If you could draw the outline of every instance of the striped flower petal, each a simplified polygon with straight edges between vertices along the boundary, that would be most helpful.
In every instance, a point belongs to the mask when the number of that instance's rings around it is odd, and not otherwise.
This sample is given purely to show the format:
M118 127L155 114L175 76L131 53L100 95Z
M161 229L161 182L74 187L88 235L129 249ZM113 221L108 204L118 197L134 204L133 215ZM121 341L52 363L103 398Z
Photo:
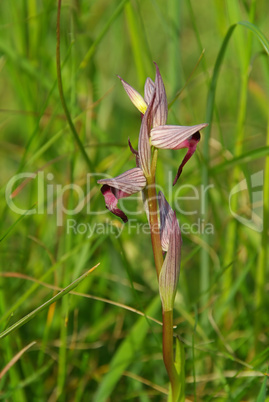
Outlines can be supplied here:
M126 92L132 102L136 107L142 114L145 114L147 107L148 106L143 97L131 86L119 76L118 77L121 81Z
M166 149L176 149L189 148L182 162L179 167L178 171L172 185L175 185L177 181L181 174L182 170L184 166L191 157L195 151L198 143L200 140L200 132L198 131L209 125L205 123L193 126L173 126L165 125L153 128L150 133L151 137L151 144L157 148Z
M139 168L133 168L114 178L108 179L103 179L98 181L99 184L103 184L101 191L105 198L106 208L110 211L115 215L121 218L123 222L127 222L128 220L127 216L117 207L118 200L129 196L142 190L146 185L146 179L144 176L143 171Z
M160 191L158 195L158 200L160 215L160 229L161 243L163 251L167 251L169 246L170 234L172 230L174 212L165 198L162 192Z
M185 148L187 143L185 141L193 135L208 125L209 124L201 124L193 126L181 126L165 125L161 125L152 129L150 134L151 138L151 143L154 147L164 149L180 149Z
M99 184L106 184L125 193L129 195L136 193L140 191L144 188L146 184L146 180L142 171L140 168L133 168L114 178L103 179L99 180L98 181Z
M142 120L140 130L139 136L138 147L139 162L145 176L150 176L151 172L151 147L149 141L149 136L150 130L152 123L152 111L155 100L155 92L152 97L151 101Z
M173 210L172 218L172 222L169 235L169 241L168 250L160 273L159 280L159 289L162 305L163 311L170 311L173 309L174 301L176 293L179 276L180 269L181 249L181 234L175 212Z
M163 81L158 67L156 63L154 63L156 68L155 84L156 94L155 100L153 108L153 127L161 126L166 124L168 112L167 99L166 93Z
M146 80L144 88L144 98L147 104L149 104L152 98L153 94L155 90L155 85L151 78L148 77Z

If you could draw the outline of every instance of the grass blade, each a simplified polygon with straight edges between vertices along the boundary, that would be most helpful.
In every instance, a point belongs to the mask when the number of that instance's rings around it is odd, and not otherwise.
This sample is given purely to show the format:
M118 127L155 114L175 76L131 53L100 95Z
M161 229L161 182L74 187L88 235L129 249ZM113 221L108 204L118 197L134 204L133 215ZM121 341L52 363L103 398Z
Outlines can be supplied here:
M98 264L92 268L82 275L56 295L24 317L11 326L1 333L0 334L0 339L2 339L31 320L33 318L39 313L48 307L53 303L59 300L65 295L78 286L80 282L81 282L100 264Z
M140 317L131 330L126 338L122 343L114 355L110 364L109 371L104 377L100 384L93 400L93 402L105 402L112 392L123 373L127 368L136 358L135 353L140 350L143 341L147 333L148 328L148 324L144 317ZM154 299L146 311L146 315L154 315L160 307L159 295L154 298Z

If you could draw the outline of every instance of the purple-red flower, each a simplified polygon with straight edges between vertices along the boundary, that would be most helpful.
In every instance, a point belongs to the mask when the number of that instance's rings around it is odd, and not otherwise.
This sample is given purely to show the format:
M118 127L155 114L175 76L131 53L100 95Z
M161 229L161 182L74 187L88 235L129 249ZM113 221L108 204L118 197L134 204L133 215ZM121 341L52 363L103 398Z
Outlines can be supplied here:
M105 200L106 206L113 214L121 218L126 223L128 219L124 212L117 208L117 204L119 199L127 197L142 190L146 185L146 179L143 172L140 168L133 168L114 178L108 179L103 179L98 181L98 183L103 184L101 191L104 196Z
M138 147L138 151L134 150L129 142L130 149L136 156L137 169L132 169L113 179L109 179L99 180L98 183L103 184L101 190L105 198L106 206L111 212L120 217L125 222L128 220L126 216L121 210L117 208L118 199L129 196L144 189L147 183L148 178L153 174L151 164L152 147L164 149L177 149L188 148L187 152L179 168L173 184L176 183L182 171L183 167L193 154L200 139L200 135L199 130L207 126L207 124L201 124L194 126L178 126L166 124L168 111L166 94L164 84L156 62L156 74L154 83L150 78L146 79L143 98L136 90L120 77L122 83L125 90L132 102L142 114L142 119L139 136ZM125 190L127 185L128 191ZM139 181L139 186L136 185Z
M200 130L206 127L209 124L203 123L205 124L194 125L196 126L179 126L165 125L156 127L152 129L150 134L151 138L151 143L154 147L162 149L180 149L187 148L188 150L182 162L179 167L175 178L172 185L175 185L182 171L183 167L193 154L195 152L197 145L200 140Z
M151 148L149 141L149 135L148 131L151 124L151 114L154 97L152 97L151 103L147 109L141 124L138 146L138 151L133 150L130 143L129 144L132 152L136 153L137 161L137 168L129 170L114 178L98 180L98 183L103 185L101 189L103 195L104 195L106 206L113 214L120 217L126 223L128 220L127 216L117 207L118 199L127 197L144 189L147 183L146 177L150 175Z

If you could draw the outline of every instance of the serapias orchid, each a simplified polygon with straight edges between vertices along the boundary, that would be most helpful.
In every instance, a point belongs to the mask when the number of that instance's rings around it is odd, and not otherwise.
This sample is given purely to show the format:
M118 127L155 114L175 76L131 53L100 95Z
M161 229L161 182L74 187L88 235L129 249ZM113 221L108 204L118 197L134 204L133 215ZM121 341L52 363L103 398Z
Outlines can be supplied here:
M145 83L144 92L144 98L132 87L120 77L122 83L125 90L132 102L142 114L142 119L139 136L138 147L138 151L134 150L129 142L130 150L136 154L136 159L137 169L132 169L113 179L107 179L99 180L98 183L103 184L101 190L105 198L106 206L111 212L118 216L125 222L128 220L126 216L121 210L117 208L117 203L120 198L124 198L144 189L152 172L151 156L153 148L168 149L178 149L187 148L188 150L179 168L173 184L175 185L182 171L183 167L193 154L200 139L200 130L208 125L206 124L201 124L193 126L184 126L166 125L168 112L167 99L164 84L157 65L155 62L156 70L155 83L148 77Z

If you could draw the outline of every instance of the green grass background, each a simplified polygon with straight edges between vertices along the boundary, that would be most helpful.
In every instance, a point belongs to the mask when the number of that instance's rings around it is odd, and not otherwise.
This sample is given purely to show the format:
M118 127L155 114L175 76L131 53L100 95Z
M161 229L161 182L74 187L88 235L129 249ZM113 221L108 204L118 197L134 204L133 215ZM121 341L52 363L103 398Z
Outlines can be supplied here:
M190 125L209 122L195 155L185 167L177 188L170 190L169 174L174 175L185 151L160 151L158 164L158 183L166 194L172 194L174 208L177 196L194 197L193 189L185 185L194 185L199 194L199 200L178 200L181 210L198 213L177 214L181 224L196 224L199 220L212 225L213 233L200 232L183 233L181 274L175 306L175 331L185 347L186 401L266 401L266 388L269 358L268 236L269 216L269 72L268 68L269 4L267 0L207 0L201 1L181 0L71 0L61 2L61 71L64 96L76 132L85 151L81 152L62 107L57 84L56 47L57 2L52 0L12 0L0 2L0 184L1 188L0 251L1 262L0 285L0 399L6 401L166 401L168 378L162 361L161 324L140 316L138 311L161 321L161 307L149 236L125 225L119 238L114 235L123 227L118 219L104 210L104 203L95 174L117 175L136 165L127 145L128 136L136 148L140 123L139 113L129 101L115 74L120 75L142 93L146 76L155 77L153 60L158 63L170 101L169 124ZM229 206L229 195L234 186L245 178L249 188L232 197L231 208L241 217L250 219L253 196L250 177L261 170L263 175L261 210L263 214L263 229L259 233L234 219ZM11 179L20 173L24 175L13 184L12 191L19 188L12 202L22 210L38 209L39 213L21 215L10 208L10 200L5 194ZM82 205L78 214L56 214L62 199L66 210ZM130 210L141 211L141 202L126 200L123 204ZM81 224L79 232L67 231L69 218ZM99 262L98 267L77 285L74 281ZM65 294L55 305L52 299L58 290L67 287ZM39 173L40 186L36 177L25 183L25 173ZM133 218L141 225L147 222L142 212ZM94 234L82 233L85 224L89 224ZM69 183L74 183L81 192L68 190ZM202 199L202 188L210 187Z

